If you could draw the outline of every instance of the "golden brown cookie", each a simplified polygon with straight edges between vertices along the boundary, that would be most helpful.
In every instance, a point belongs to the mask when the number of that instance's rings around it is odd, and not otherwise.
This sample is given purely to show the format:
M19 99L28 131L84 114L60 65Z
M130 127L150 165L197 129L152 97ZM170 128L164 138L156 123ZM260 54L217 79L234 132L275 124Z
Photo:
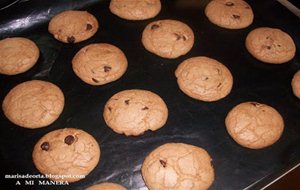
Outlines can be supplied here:
M98 22L96 18L91 14L86 11L67 10L69 11L64 11L58 14L51 19L49 23L48 29L51 34L58 40L65 43L75 43L83 41L88 39L94 35L97 31L99 26L98 27Z
M147 187L151 190L166 190L164 189L173 190L205 190L210 187L214 180L214 170L211 164L212 159L207 152L202 148L187 144L179 143L168 143L158 147L147 156L142 165L142 175Z
M164 101L156 94L152 92L144 90L135 89L131 90L125 90L118 93L112 96L107 102L104 108L104 114L103 114L106 124L113 130L117 133L122 134L124 133L127 136L131 135L135 136L143 134L147 130L155 131L162 127L166 123L168 116L168 110L166 105Z
M86 46L79 51L74 57L72 61L73 70L78 77L85 82L92 85L103 85L116 80L120 78L125 72L127 68L128 63L126 57L122 51L118 48L110 44L102 43L92 44Z
M66 128L64 129L59 129L48 133L41 138L36 144L33 151L32 158L33 156L33 161L36 167L41 173L46 175L50 179L56 181L64 181L73 182L78 181L82 179L87 175L95 168L99 161L100 157L100 148L96 140L89 134L81 130L72 128Z
M129 20L143 20L155 17L160 11L161 9L161 4L160 0L111 0L109 8L112 13L120 17L121 18Z
M233 108L228 114L225 121L226 126L227 130L230 135L236 142L242 146L253 149L258 149L266 147L271 145L275 143L280 137L283 132L284 128L284 123L283 119L279 113L275 109L268 105L262 104L255 102L246 102L238 105Z
M209 102L218 100L223 98L229 94L232 88L233 82L233 78L230 72L226 66L215 60L204 56L190 58L182 62L176 69L175 73L179 87L184 93L193 98L200 100Z
M294 95L300 99L300 70L296 72L293 77L291 84Z
M12 38L6 38L0 41L0 74L10 75L14 75L22 73L27 71L35 65L39 57L39 49L36 44L32 41L26 38L20 37L14 37Z
M29 128L38 128L45 127L49 125L55 121L59 116L63 110L64 104L64 95L59 87L49 82L38 80L32 80L30 81L24 82L14 87L6 96L3 102L2 106L5 116L13 123L22 127Z
M248 3L242 0L211 0L205 9L205 13L207 17L210 21L211 22L221 27L229 29L239 29L248 27L253 21L254 16L253 13L252 9Z
M118 184L114 183L110 183L106 182L107 183L103 183L95 185L94 185L84 190L125 190L127 189L122 186Z
M290 61L295 55L296 51L296 47L292 38L286 33L279 29L275 28L261 27L262 28L257 28L253 30L247 35L245 44L247 49L252 56L261 61L266 63L277 64L281 64Z
M193 46L194 42L194 35L192 29L186 24L176 20L158 20L160 21L155 21L147 25L144 30L142 36L142 42L145 48L149 51L161 57L166 58L173 59L171 58L176 58L189 52Z

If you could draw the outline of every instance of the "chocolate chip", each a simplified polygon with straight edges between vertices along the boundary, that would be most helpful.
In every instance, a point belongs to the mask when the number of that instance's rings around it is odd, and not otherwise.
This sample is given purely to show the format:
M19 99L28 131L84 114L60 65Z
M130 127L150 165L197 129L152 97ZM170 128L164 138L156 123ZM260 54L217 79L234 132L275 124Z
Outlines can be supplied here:
M111 106L110 108L109 106L108 109L111 113L112 109Z
M187 39L183 34L182 37L185 42Z
M74 43L75 41L75 37L73 36L71 36L67 38L68 43Z
M75 140L74 136L70 135L69 135L65 137L64 142L69 145L73 144Z
M261 104L260 103L254 102L250 102L250 104L256 107L257 107Z
M99 83L99 81L97 79L93 78L92 79L95 83Z
M113 68L109 66L104 66L104 72L108 72Z
M281 47L281 45L279 44L276 46Z
M124 101L126 105L129 105L129 101L131 100L126 100Z
M86 30L90 30L94 27L90 24L87 24L86 26Z
M50 146L49 142L43 142L41 145L41 149L47 151L49 150Z
M155 30L155 29L159 28L159 25L155 24L154 23L151 27L151 30Z
M266 47L269 51L271 48L271 46L266 46Z
M159 160L160 164L165 168L167 163L165 163L167 162L163 160Z
M181 35L180 35L176 33L173 34L176 36L176 41L177 41L181 39Z
M235 4L231 2L226 2L225 5L228 6L233 6Z
M217 86L218 89L222 84L223 83L219 83Z
M150 109L146 106L142 108L142 110L146 110Z
M234 15L232 15L234 19L240 19L240 16L238 15L232 14Z

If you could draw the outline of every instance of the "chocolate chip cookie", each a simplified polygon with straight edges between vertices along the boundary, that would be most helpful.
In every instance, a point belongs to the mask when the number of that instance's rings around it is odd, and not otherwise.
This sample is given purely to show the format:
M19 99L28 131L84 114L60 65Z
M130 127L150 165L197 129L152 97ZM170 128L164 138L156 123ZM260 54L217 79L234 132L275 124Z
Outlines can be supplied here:
M114 183L110 183L106 182L107 183L103 183L95 185L94 185L84 190L126 190L126 188L118 184Z
M147 156L144 161L142 165L142 175L147 187L151 190L159 189L161 190L165 189L172 190L205 190L210 187L214 180L214 171L213 167L211 163L212 159L205 149L191 145L180 143L168 143L158 147Z
M281 30L276 28L263 27L257 28L253 30L247 35L245 44L247 49L252 56L261 61L266 63L275 64L281 64L290 61L295 55L296 51L296 47L294 42L292 38L288 34Z
M149 51L161 57L171 59L176 58L189 52L193 46L194 42L194 35L192 30L189 26L182 22L175 20L161 20L152 22L146 26L143 32L142 37L142 42L145 48Z
M49 125L55 121L60 115L63 110L64 104L64 95L58 86L49 82L38 80L32 80L30 81L24 82L14 87L6 96L3 102L2 107L5 115L10 121L19 126L27 128L38 128L45 127Z
M155 17L160 11L161 9L161 4L160 0L111 0L109 8L111 12L121 18L129 20L143 20Z
M88 39L94 35L97 31L99 26L98 27L98 22L96 18L91 14L86 11L68 10L69 11L64 11L58 14L51 19L49 23L48 29L50 33L54 36L54 38L62 42L67 43L75 43L83 41Z
M0 74L10 75L14 75L22 73L27 71L35 65L39 57L39 49L35 43L31 40L26 38L20 37L14 37L12 38L6 38L0 41Z
M82 179L87 175L95 168L99 161L100 157L100 148L96 140L89 134L79 129L69 128L59 129L48 133L41 138L36 144L32 153L33 161L37 169L42 173L47 175L51 180L58 181L64 181L73 182L78 181Z
M251 6L246 2L242 0L213 0L208 3L208 4L205 9L205 14L209 20L211 22L221 27L229 29L239 29L248 27L253 21L254 15Z
M223 98L229 94L232 88L233 84L233 78L230 72L227 67L216 60L202 56L190 58L182 62L176 69L175 73L179 87L184 93L193 98L204 101L210 102L219 100Z
M118 48L110 44L102 43L92 44L86 46L79 51L74 57L72 61L72 66L75 73L80 79L87 83L91 85L103 85L109 83L118 79L124 74L127 68L128 63L125 54Z
M144 90L136 89L131 90L125 90L118 93L112 96L107 102L104 108L104 112L103 116L106 123L109 127L117 133L121 134L125 134L127 136L131 135L136 136L143 134L147 130L155 131L164 126L167 120L168 114L168 110L166 105L164 101L156 94L152 92Z
M260 149L271 145L275 143L280 137L283 132L284 128L284 122L282 117L275 109L268 105L255 102L246 102L238 105L233 108L228 114L225 120L226 127L229 134L236 142L242 146L253 149Z
M294 95L300 99L300 70L296 72L293 77L291 84Z

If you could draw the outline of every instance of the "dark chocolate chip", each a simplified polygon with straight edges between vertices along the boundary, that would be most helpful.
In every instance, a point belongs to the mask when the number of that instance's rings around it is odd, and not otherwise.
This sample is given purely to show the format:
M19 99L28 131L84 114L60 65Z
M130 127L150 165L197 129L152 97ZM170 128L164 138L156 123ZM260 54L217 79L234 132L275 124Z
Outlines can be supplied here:
M146 110L150 109L146 106L142 108L142 110Z
M99 81L97 79L93 78L92 79L95 83L99 83Z
M219 83L217 86L218 89L222 84L223 83Z
M155 24L154 23L151 27L151 30L155 30L155 29L159 28L159 25Z
M176 41L177 41L181 39L181 35L180 35L176 33L173 34L176 36Z
M281 47L281 45L279 44L276 46Z
M235 4L231 2L226 2L225 5L228 6L233 6Z
M266 46L266 47L269 51L271 48L271 46Z
M234 15L232 15L234 19L240 19L240 16L238 15L232 14Z
M126 105L129 105L129 101L131 100L126 100L124 101Z
M250 104L256 107L257 107L261 104L260 103L254 102L250 102Z
M109 66L104 66L104 72L108 72L113 68Z
M64 142L69 145L73 144L75 140L74 136L70 135L69 135L65 137Z
M166 161L162 160L159 160L160 164L165 168L167 164Z
M75 41L75 37L73 36L71 36L67 38L68 43L74 43Z
M109 106L108 109L111 113L112 109L111 106L110 108Z
M86 30L90 30L94 27L90 24L87 24L86 26Z
M49 142L43 142L41 145L41 149L47 151L49 150L50 146Z

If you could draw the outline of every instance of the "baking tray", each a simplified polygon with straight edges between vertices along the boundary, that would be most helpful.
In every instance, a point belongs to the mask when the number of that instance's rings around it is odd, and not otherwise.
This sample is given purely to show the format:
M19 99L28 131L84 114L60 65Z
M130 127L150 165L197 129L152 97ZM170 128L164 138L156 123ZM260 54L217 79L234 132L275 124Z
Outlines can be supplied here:
M299 49L300 45L300 20L277 1L255 0L247 2L252 6L255 16L253 24L244 29L234 30L223 29L210 23L203 13L208 0L166 0L162 1L162 10L155 18L143 21L126 21L112 14L108 9L109 1L81 1L59 1L45 2L31 0L16 4L0 12L0 37L23 36L34 40L40 48L41 54L37 64L28 72L14 76L0 75L0 101L2 102L9 90L19 83L33 79L39 79L53 82L61 88L65 96L65 107L59 119L48 127L33 130L18 127L7 120L1 109L0 116L0 160L1 182L0 189L44 189L83 189L94 184L106 181L120 183L130 190L147 189L140 173L141 164L146 156L158 146L168 142L181 142L195 145L206 149L212 157L215 171L215 180L210 189L214 190L259 189L277 175L300 162L300 100L293 95L290 84L293 75L300 67ZM101 159L96 168L83 180L67 185L38 185L38 179L5 179L5 175L28 174L39 174L32 161L31 155L35 143L45 134L52 130L69 127L82 129L93 135L101 146ZM156 132L146 132L143 136L131 137L117 134L107 127L102 116L104 104L111 96L122 90L135 88L149 90L158 94L165 100L169 110L169 117L165 126ZM285 120L285 130L280 140L270 147L258 150L243 148L233 141L226 131L224 121L226 115L231 108L244 101L256 101L270 105L277 109ZM232 93L222 100L210 103L199 101L188 97L179 90L174 73L178 65L184 60L196 56L208 56L221 62L229 68L234 78ZM111 43L123 50L129 62L128 70L121 79L103 86L90 86L81 81L72 71L71 60L78 50L89 44L100 42ZM175 19L187 23L195 32L195 43L191 51L185 55L173 60L161 58L144 50L141 41L142 31L147 24L157 19ZM279 65L269 65L256 60L246 50L244 44L245 38L250 31L261 26L280 28L292 36L298 49L294 58L287 63ZM47 31L47 25L49 18L59 11L72 8L86 10L96 16L100 25L99 30L93 38L77 44L64 44L55 40ZM33 180L34 185L24 185L25 181ZM17 180L23 185L16 185Z

